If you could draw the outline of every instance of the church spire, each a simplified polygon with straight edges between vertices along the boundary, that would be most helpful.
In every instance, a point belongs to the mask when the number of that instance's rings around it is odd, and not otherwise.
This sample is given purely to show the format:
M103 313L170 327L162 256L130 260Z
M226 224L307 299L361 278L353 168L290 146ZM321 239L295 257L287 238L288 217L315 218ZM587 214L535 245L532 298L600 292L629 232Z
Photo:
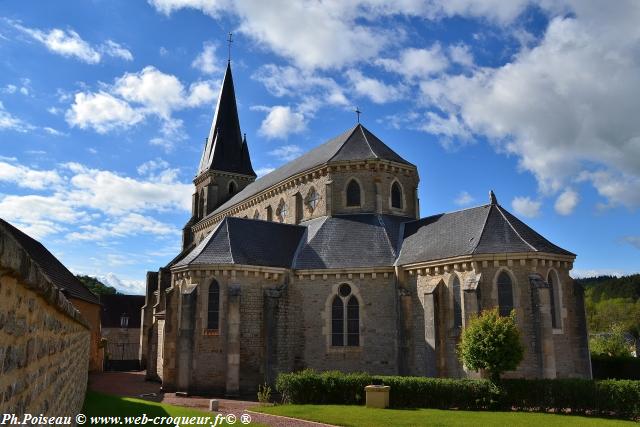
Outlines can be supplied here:
M211 127L202 156L198 171L198 175L211 170L223 171L245 175L256 176L252 168L246 141L242 137L239 121L230 62L228 62L223 80L221 89Z

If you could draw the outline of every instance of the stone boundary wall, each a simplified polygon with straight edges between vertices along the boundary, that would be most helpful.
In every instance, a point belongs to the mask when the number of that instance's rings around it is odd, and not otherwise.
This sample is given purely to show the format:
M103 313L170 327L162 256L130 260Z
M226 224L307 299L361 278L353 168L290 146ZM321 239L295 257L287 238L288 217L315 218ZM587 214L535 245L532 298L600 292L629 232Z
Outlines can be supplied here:
M0 413L21 416L25 414L52 416L71 416L74 425L73 416L81 410L84 401L87 385L90 342L90 332L89 325L80 313L50 281L28 254L11 235L0 227Z

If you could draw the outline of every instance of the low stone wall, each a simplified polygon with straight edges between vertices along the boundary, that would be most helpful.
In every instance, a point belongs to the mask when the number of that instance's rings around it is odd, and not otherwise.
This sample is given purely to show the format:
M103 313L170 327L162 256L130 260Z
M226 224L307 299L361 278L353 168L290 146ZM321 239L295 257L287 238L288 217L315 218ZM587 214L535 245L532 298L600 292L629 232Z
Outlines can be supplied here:
M81 410L86 392L88 372L90 340L90 331L87 323L73 306L47 278L19 244L9 235L0 232L0 413L21 416L25 414L52 416L73 416Z

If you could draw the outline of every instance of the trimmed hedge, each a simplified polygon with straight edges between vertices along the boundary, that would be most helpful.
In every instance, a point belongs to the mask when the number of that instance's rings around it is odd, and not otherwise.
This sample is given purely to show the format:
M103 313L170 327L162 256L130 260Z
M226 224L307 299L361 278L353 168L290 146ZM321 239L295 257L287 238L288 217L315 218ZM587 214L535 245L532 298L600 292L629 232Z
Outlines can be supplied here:
M640 380L640 358L630 357L612 357L605 355L596 355L592 354L591 357L593 378L598 379L621 379Z
M357 405L365 403L364 386L374 383L391 386L390 403L391 408L423 408L481 410L511 410L553 412L564 412L594 415L604 415L635 419L640 417L640 381L620 380L609 380L597 381L578 379L529 380L504 380L497 386L486 380L429 378L423 377L375 376L364 373L345 374L335 371L318 373L312 370L306 370L301 372L280 374L276 382L276 389L282 396L284 402L300 404L338 404Z

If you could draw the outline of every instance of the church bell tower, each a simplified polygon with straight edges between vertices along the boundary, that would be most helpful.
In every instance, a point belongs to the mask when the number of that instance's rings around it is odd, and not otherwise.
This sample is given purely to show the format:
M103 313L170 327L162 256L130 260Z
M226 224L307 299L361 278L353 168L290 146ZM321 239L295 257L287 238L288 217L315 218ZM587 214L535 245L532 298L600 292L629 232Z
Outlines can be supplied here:
M194 181L195 191L192 197L192 217L183 229L183 250L193 244L193 235L190 227L200 221L256 179L256 175L252 167L246 139L246 134L242 136L239 121L230 61L228 61L211 127Z

